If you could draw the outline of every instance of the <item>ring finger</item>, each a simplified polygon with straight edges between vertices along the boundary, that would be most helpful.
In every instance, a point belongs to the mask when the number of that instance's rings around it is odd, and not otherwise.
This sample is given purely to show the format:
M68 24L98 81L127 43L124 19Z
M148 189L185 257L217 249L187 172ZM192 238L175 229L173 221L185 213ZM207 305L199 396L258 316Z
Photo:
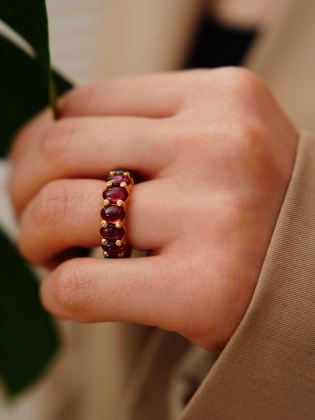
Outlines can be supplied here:
M23 255L29 260L38 264L49 265L57 255L66 250L76 247L86 247L91 248L100 245L100 211L103 205L102 192L104 188L104 182L97 180L81 179L79 180L62 180L54 181L45 186L26 208L21 219L21 234L19 240L19 247ZM128 215L126 231L129 245L137 249L158 249L171 242L176 236L176 225L169 229L165 219L165 213L174 214L174 203L166 197L171 196L172 182L165 182L165 180L152 180L135 185L132 192L127 210Z

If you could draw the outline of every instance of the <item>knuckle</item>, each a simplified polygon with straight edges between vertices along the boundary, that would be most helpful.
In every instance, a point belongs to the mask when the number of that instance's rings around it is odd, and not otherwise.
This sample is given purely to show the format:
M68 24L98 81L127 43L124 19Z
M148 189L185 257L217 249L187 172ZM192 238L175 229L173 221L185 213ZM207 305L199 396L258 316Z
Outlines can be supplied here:
M221 71L221 76L226 86L229 88L235 89L243 94L246 94L250 96L254 95L255 97L264 93L268 90L264 82L256 75L250 71L246 69L238 67L228 67L217 71Z
M232 122L228 135L228 140L230 144L231 157L239 159L246 162L250 160L257 162L255 163L264 161L265 156L268 149L266 146L266 140L270 134L266 128L261 125L260 121L248 117L247 121L238 122L240 121Z
M34 239L39 246L47 247L47 236L42 234L42 232L35 229L32 230L32 239L30 239L29 229L25 226L26 222L22 216L20 233L16 243L19 253L29 262L33 264L40 264L43 262L40 254L34 250Z
M40 192L35 203L35 208L34 215L36 224L41 227L59 225L67 222L68 218L73 216L73 200L71 200L72 195L68 195L65 181L60 180L56 181L53 181L47 184Z
M30 250L28 245L27 238L24 237L23 232L22 230L19 237L17 240L17 241L16 245L19 252L27 261L33 264L37 264L39 262L37 258L36 259L36 254L33 254Z
M86 85L73 89L68 93L61 98L58 105L58 115L61 117L69 115L74 108L77 113L81 113L80 110L84 110L88 108L90 103L99 96L100 84L98 83L91 83Z
M60 266L57 270L54 286L54 293L57 303L69 313L69 315L78 320L85 321L89 321L87 314L83 315L83 310L93 302L94 298L92 283L89 276L83 276L76 268L73 263L69 262L68 264L67 262Z
M222 89L230 91L240 92L251 95L261 94L268 91L268 89L263 80L250 71L240 67L234 67L226 67L215 69L201 69L191 70L186 73L187 81L191 88L204 91L205 87L218 86Z
M55 166L60 166L62 162L63 158L68 156L67 150L69 141L75 134L76 127L74 121L70 119L58 121L51 126L48 130L42 141L41 146L41 151L44 157L46 162Z

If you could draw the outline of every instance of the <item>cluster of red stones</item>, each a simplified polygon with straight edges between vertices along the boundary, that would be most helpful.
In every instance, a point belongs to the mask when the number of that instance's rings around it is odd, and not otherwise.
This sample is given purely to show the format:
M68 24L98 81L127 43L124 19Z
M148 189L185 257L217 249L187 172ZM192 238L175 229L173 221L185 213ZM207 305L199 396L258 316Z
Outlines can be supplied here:
M101 211L102 222L101 225L100 233L102 237L102 246L105 259L106 258L111 258L128 257L130 254L130 250L126 242L126 233L125 229L126 217L126 203L128 202L131 189L134 183L134 177L131 172L123 170L116 170L110 172L108 177L106 179L106 188L103 192L104 203L104 207Z

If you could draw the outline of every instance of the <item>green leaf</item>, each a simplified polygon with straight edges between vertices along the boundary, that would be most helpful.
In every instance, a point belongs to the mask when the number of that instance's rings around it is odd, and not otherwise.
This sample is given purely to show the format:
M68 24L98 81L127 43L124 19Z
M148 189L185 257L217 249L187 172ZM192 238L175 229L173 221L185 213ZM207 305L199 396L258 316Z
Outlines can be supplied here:
M47 80L43 72L37 62L25 52L5 38L0 36L0 54L1 58L0 76L0 156L6 156L9 147L12 141L15 132L35 115L47 106ZM60 75L53 71L53 75L57 89L57 94L61 95L72 87L72 84Z
M27 41L34 49L38 60L41 66L46 82L47 89L46 91L47 97L54 110L56 109L56 98L50 66L49 39L47 13L45 0L11 0L9 1L1 0L0 5L0 18Z
M1 59L0 74L0 155L5 156L15 133L19 128L50 103L54 109L56 97L73 86L57 73L51 71L48 38L48 25L44 0L0 0L0 18L28 42L34 51L34 58L0 35L0 55ZM51 317L42 307L39 299L37 282L32 273L20 257L12 244L8 242L5 236L0 232L1 265L0 290L0 377L10 395L15 395L36 381L58 349L59 339Z
M48 26L46 6L44 0L14 0L6 1L2 0L0 3L0 18L26 40L34 49L39 59L45 67L49 68L50 64L49 51L49 46Z
M59 342L57 332L51 318L41 305L39 297L37 282L28 268L22 260L13 246L0 231L1 267L0 296L0 374L8 393L12 396L16 394L32 383L42 374L48 363L56 352Z

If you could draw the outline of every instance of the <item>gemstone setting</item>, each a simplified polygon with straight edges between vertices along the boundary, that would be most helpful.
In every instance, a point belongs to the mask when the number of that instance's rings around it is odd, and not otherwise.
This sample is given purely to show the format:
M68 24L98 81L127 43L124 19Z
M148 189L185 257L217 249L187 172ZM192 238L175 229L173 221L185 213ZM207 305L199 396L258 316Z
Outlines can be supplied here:
M128 197L128 193L126 189L121 188L117 187L111 187L113 188L106 189L103 193L103 198L106 200L110 200L111 203L116 204L119 200L124 201L126 201Z
M115 242L110 242L106 245L102 245L103 250L110 254L118 254L123 253L126 249L126 244L124 244L124 243L119 246L117 246Z
M126 215L125 210L121 207L111 206L107 206L109 207L104 207L101 211L101 218L109 223L113 224L117 222L121 222L125 217Z
M121 240L125 235L125 230L122 228L117 228L113 225L109 225L108 227L101 228L100 231L101 236L106 239L110 241L112 241Z
M129 185L131 181L130 180L127 176L123 175L113 175L115 176L110 176L107 178L106 179L107 182L111 182L112 184L112 186L119 187L120 185L120 183L124 182L128 185Z
M119 170L110 171L109 174L105 180L105 187L102 195L104 200L103 203L104 207L101 211L101 217L102 217L100 233L102 237L101 244L103 251L104 258L125 258L130 256L130 249L127 244L126 239L126 232L125 228L127 215L127 206L130 192L134 184L134 174L129 171L118 169Z

